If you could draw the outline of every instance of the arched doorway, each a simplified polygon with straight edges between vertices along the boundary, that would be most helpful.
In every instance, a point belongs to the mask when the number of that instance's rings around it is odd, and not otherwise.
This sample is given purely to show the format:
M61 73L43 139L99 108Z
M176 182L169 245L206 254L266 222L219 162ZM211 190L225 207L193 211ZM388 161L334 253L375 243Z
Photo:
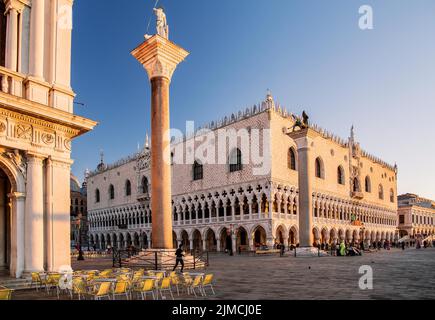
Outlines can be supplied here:
M148 249L148 237L146 233L144 232L143 231L142 238L142 247L146 249Z
M202 249L202 239L201 234L198 230L194 230L192 238L193 238L193 249L196 251L201 251Z
M0 168L0 269L9 269L11 261L10 259L11 255L11 211L10 200L7 195L11 193L11 185L8 177L4 171Z
M208 229L205 240L206 242L206 250L212 252L218 251L217 250L217 243L215 234L213 230L212 229Z
M131 236L128 232L126 235L126 243L127 247L132 245L132 241Z
M292 227L289 232L289 246L296 246L297 244L297 231L295 227Z
M188 251L190 248L189 238L188 234L184 229L181 234L182 243L183 245L183 249L184 251Z
M278 243L284 243L284 234L285 232L283 227L281 226L279 226L276 232L276 241L278 241Z
M173 248L176 249L178 248L177 238L177 234L173 231Z
M227 228L223 228L220 233L220 245L221 251L228 252L231 250L232 244L231 236L230 236Z
M265 231L263 227L259 226L254 230L253 242L254 248L257 248L261 246L266 245L267 241L266 231Z
M237 238L236 245L237 245L236 249L239 250L246 250L248 246L248 235L246 231L243 227L239 227L237 231Z
M112 237L112 244L114 248L118 249L120 248L119 244L120 245L118 241L119 241L119 240L116 234L113 234Z
M134 233L133 244L136 248L139 248L140 246L140 239L138 233Z

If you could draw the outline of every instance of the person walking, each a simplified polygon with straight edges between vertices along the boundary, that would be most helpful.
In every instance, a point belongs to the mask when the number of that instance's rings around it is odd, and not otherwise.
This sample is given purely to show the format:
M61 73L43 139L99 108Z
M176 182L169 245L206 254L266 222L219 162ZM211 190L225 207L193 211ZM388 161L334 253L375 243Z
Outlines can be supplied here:
M340 256L346 256L346 246L344 242L345 241L342 241L339 248Z
M183 258L184 256L182 248L182 246L184 245L180 244L178 249L177 249L175 254L176 256L176 263L173 269L174 272L178 265L179 264L181 264L181 273L183 272L184 266L184 262Z
M403 252L405 249L405 242L404 240L401 244L402 250Z

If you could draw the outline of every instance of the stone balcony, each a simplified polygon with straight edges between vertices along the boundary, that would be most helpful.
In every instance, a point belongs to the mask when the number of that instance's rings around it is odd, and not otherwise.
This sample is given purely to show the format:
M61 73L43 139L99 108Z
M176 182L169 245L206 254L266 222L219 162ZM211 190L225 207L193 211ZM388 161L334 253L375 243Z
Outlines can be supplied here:
M351 197L355 199L362 200L364 198L364 194L363 193L358 191L355 191L351 193Z
M58 85L53 85L43 80L33 78L27 75L16 72L1 66L0 67L0 91L7 94L43 105L52 107L66 112L73 113L73 102L75 95L71 88Z

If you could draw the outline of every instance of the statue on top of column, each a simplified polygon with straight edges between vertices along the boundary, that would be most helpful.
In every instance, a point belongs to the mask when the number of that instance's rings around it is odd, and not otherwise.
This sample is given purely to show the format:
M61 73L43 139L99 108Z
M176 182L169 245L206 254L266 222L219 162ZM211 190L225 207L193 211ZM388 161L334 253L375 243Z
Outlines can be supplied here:
M169 38L169 27L167 23L166 15L163 8L161 7L157 8L155 8L153 9L155 14L156 14L157 20L157 34L167 39Z

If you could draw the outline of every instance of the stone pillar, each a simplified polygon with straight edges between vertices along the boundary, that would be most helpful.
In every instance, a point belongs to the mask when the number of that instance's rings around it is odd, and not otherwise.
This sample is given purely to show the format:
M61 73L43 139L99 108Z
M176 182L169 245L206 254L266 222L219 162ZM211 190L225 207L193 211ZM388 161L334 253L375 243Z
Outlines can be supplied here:
M9 0L5 1L7 16L7 27L6 44L6 48L5 63L7 68L13 71L18 71L18 60L20 55L18 51L19 47L18 43L19 41L18 37L19 31L18 18L18 14L23 10L24 4L16 0Z
M24 265L25 259L25 201L26 199L24 194L16 192L8 195L12 204L11 213L11 254L10 275L13 277L20 278L24 270L25 264Z
M190 251L193 251L194 247L194 243L193 239L190 239Z
M237 238L236 234L233 233L231 236L232 238L232 248L233 254L237 254Z
M152 133L151 144L152 148L151 159L152 192L151 205L152 216L153 222L152 227L153 247L157 249L172 249L173 245L172 237L171 194L171 174L169 124L169 85L173 74L178 64L184 60L188 54L185 50L177 46L169 40L158 35L156 35L143 42L139 47L132 51L132 55L142 64L147 71L151 84L151 115Z
M48 236L46 241L47 265L49 271L58 271L61 266L70 266L71 262L70 253L70 239L64 235L69 235L71 231L70 216L70 168L73 161L68 159L61 159L49 158L46 164L47 180L46 178L47 193L51 194L48 198L51 204L51 208L47 208L47 226L50 226L51 230L47 230L46 235Z
M29 272L36 271L44 271L44 203L43 192L44 188L43 179L43 158L36 155L28 154L27 169L27 183L26 188L27 196L26 201L25 224L25 271Z
M221 252L221 241L220 243L221 239L220 238L216 238L216 250L217 252Z
M304 129L289 134L296 142L298 149L298 171L299 193L299 238L301 247L311 247L313 244L313 235L312 231L313 227L313 218L312 181L314 178L313 172L315 166L311 154L311 144L318 133L311 129Z
M45 20L45 0L32 0L31 16L30 23L30 48L29 67L30 75L39 80L43 80L44 62L44 44L45 26L44 28Z

